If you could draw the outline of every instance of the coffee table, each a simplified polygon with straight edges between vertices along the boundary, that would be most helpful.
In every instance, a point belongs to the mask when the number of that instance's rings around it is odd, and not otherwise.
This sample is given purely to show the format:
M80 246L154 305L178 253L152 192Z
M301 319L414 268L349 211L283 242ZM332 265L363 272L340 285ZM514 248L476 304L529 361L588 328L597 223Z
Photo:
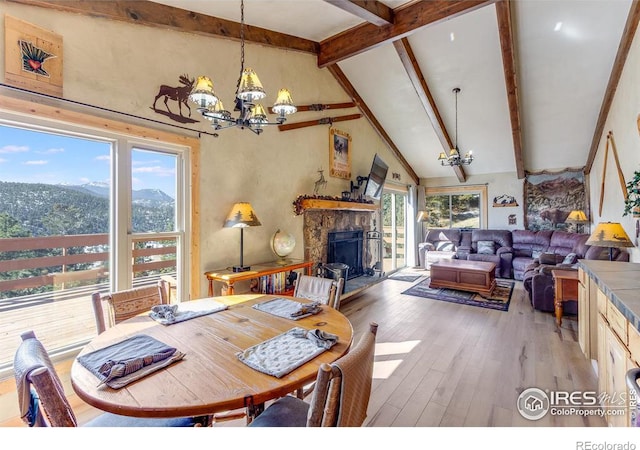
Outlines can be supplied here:
M490 262L461 260L455 259L450 260L443 260L432 264L430 270L430 288L447 288L468 291L477 293L485 297L490 297L496 285L495 274L496 265Z

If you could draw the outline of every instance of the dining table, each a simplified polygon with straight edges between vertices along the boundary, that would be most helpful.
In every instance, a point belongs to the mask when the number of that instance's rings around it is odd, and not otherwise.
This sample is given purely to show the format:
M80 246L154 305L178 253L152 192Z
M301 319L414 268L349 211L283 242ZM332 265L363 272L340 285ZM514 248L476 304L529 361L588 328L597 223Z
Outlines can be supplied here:
M353 340L353 327L345 315L323 304L319 312L299 319L278 316L253 307L278 298L285 298L304 304L312 302L302 298L255 294L223 296L188 301L187 303L213 300L225 305L226 309L168 325L163 324L144 313L117 324L92 339L81 351L72 364L71 373L72 386L77 395L88 404L103 411L127 416L156 418L204 416L245 408L248 422L263 410L266 402L293 393L314 381L321 364L333 362L348 352ZM182 359L119 388L112 388L103 383L79 361L80 357L138 335L147 335L185 354ZM276 376L259 371L241 361L238 356L247 349L283 334L295 327L311 330L317 330L337 336L337 343L285 375Z

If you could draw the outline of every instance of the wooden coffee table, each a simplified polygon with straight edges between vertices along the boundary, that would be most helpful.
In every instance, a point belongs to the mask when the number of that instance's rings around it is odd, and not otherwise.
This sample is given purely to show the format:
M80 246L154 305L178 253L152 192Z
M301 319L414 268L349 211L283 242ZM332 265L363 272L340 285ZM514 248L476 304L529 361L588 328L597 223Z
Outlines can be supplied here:
M430 273L430 288L447 288L468 291L477 293L485 297L490 297L496 285L495 274L496 264L489 262L460 260L456 259L441 261L431 264Z

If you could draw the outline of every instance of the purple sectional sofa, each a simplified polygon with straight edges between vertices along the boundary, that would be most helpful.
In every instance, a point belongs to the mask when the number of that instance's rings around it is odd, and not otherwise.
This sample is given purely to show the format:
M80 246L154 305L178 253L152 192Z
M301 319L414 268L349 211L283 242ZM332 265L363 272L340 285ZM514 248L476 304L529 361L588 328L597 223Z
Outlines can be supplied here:
M450 258L494 262L496 266L496 278L512 278L523 282L534 308L543 311L554 311L554 285L551 268L572 268L577 270L575 263L580 259L609 260L609 248L590 246L586 244L590 234L571 233L563 231L496 230L478 229L470 230L448 229L429 229L425 237L425 242L419 245L420 265L427 270L431 263L444 258ZM614 261L629 261L629 253L614 248ZM577 313L577 306L569 302L564 308L567 314Z

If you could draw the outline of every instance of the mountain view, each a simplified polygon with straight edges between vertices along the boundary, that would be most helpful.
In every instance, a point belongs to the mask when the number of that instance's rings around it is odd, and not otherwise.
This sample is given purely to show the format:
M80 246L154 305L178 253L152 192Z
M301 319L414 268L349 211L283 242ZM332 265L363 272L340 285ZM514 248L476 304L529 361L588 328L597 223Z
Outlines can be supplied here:
M80 185L55 185L36 183L0 182L0 237L10 237L15 236L16 225L20 236L40 236L109 233L109 186L104 183L91 183ZM161 190L153 189L133 190L132 197L133 208L132 215L134 232L169 231L173 229L175 200ZM8 233L8 223L12 224L13 234Z

